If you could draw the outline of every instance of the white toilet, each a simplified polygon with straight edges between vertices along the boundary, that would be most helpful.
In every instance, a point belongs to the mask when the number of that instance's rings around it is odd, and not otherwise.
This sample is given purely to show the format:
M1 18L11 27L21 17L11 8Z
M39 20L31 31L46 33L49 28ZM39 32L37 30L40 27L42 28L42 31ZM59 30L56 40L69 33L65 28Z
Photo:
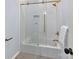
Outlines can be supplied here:
M68 59L68 55L66 53L65 55L64 48L67 48L68 46L68 34L69 30L68 26L62 25L64 26L61 26L59 34L59 39L60 45L62 49L61 56L62 58L60 59Z

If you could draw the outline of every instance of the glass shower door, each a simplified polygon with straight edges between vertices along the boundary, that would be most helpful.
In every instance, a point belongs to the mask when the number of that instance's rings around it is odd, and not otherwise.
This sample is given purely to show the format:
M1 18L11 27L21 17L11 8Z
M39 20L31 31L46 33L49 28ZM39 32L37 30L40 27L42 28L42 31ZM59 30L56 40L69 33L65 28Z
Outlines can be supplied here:
M21 20L22 25L21 25L23 29L22 28L23 34L22 36L26 38L24 39L22 39L22 40L24 44L34 46L33 48L36 48L33 50L34 54L42 56L46 55L49 56L48 54L51 54L52 56L52 52L46 49L52 48L53 47L53 43L54 35L55 35L57 31L57 27L56 23L57 25L56 20L57 22L56 17L56 7L51 4L53 3L42 3L38 4L31 4L21 5L21 15L22 19L21 17L22 22ZM42 57L35 56L34 59L36 59L40 58L41 59Z
M22 28L23 34L22 36L26 38L21 40L23 41L22 42L27 45L31 45L35 47L33 50L34 54L35 54L37 55L32 59L36 59L40 57L36 56L41 54L40 52L40 48L39 45L41 44L41 40L40 39L44 40L43 39L44 27L43 13L43 9L42 4L34 4L30 5L22 5L20 6L21 8L20 12L21 10L21 24L22 22L21 26L23 29ZM34 49L35 49L35 50L34 51Z

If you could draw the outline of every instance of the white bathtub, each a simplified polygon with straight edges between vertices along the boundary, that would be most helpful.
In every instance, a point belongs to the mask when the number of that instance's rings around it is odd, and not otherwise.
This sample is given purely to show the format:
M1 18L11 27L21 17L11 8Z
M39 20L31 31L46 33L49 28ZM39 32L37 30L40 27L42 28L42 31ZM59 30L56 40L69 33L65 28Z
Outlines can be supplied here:
M33 54L38 55L49 57L56 59L63 59L61 58L62 56L62 49L60 45L59 46L59 42L57 46L52 46L44 45L38 44L40 45L33 43L23 43L26 41L22 42L21 47L21 51L24 52Z

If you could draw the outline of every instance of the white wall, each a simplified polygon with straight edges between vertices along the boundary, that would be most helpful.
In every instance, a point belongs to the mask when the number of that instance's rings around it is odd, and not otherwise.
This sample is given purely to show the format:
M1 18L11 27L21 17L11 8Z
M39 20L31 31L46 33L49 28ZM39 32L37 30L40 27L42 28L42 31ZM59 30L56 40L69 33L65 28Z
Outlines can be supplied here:
M6 38L14 37L13 38L13 39L7 42L6 41L5 54L6 54L5 58L7 59L11 59L12 56L18 51L19 51L20 47L19 38L19 7L18 0L5 0L5 13L6 11L5 16L5 28L6 26L5 30L6 34Z

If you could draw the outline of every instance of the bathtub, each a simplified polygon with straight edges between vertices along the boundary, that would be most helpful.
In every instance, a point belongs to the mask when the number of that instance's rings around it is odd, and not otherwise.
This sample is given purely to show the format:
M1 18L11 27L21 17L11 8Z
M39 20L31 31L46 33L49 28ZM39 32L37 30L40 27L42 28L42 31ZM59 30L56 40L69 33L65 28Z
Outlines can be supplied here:
M33 43L28 43L27 41L27 44L24 40L22 43L21 41L21 51L24 52L33 54L43 56L50 57L56 59L63 59L61 58L62 56L62 49L59 43L57 43L57 46L53 45L54 46L46 45L39 44Z

